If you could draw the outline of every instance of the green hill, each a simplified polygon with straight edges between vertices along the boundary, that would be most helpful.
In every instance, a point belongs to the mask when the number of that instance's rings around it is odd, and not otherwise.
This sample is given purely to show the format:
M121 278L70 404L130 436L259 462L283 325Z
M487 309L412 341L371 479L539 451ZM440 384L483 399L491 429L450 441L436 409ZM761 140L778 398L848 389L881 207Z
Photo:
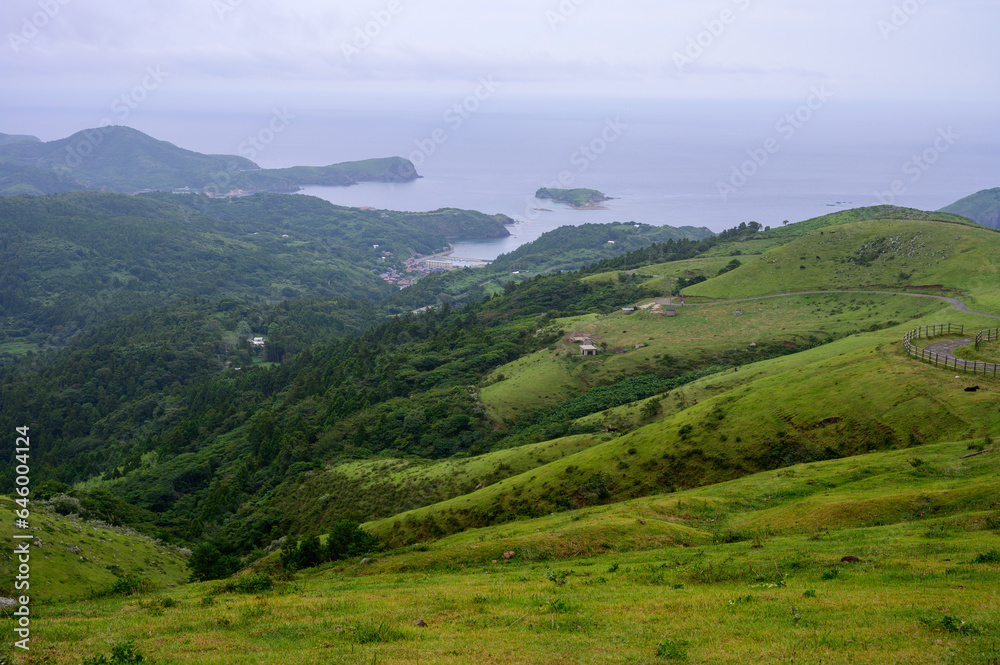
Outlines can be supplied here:
M192 584L129 598L94 599L48 607L34 634L55 662L77 663L81 655L104 654L133 640L130 648L155 662L235 662L249 651L261 663L312 663L319 651L328 659L410 663L419 658L434 662L551 663L586 656L596 662L839 662L872 665L893 661L931 665L945 658L972 665L989 665L997 656L998 515L992 497L998 459L988 454L969 458L966 444L949 443L794 466L709 487L479 529L378 555L361 565L356 559L298 573L290 582L256 575L232 581Z
M153 588L181 585L188 577L186 556L179 550L128 529L97 521L83 521L75 513L79 511L78 503L64 497L56 501L65 514L61 514L50 508L43 508L37 501L31 504L31 523L35 539L31 541L31 588L28 594L37 605L50 605L59 601L76 601L110 589L118 578L134 575L144 580ZM3 544L0 548L0 597L16 597L20 594L14 587L17 557L13 557L15 512L21 509L10 499L0 496L0 534Z
M389 268L404 269L402 261L413 253L431 253L446 245L448 236L494 237L508 233L501 221L474 211L445 210L428 213L405 213L341 208L310 196L263 195L220 200L194 195L160 194L141 198L89 191L62 195L0 198L0 315L7 319L0 337L0 349L15 352L60 345L84 328L112 318L195 297L273 301L291 298L346 297L379 300L393 291L378 275Z
M977 223L995 228L1000 228L1000 187L980 191L942 209L942 212L958 214L973 220Z
M78 189L86 189L133 193L145 190L167 191L186 188L199 192L218 194L242 194L258 192L295 192L303 185L349 185L364 181L404 182L419 177L410 161L398 157L351 162L320 167L298 167L270 170L262 169L247 158L233 155L207 155L180 148L168 142L157 140L130 127L110 126L81 131L67 138L48 142L19 141L0 144L0 163L5 169L0 180L0 194L39 193L55 193ZM42 178L38 171L58 178L58 184Z
M509 253L498 256L485 273L523 271L534 273L563 270L575 270L594 262L621 256L625 254L656 243L664 243L670 240L703 240L713 235L708 228L659 226L644 224L613 224L589 224L561 227L543 234L533 242L525 244Z
M36 137L28 135L13 135L2 133L0 133L0 146L3 146L18 143L36 143L41 141Z
M80 498L114 497L120 518L189 544L218 549L229 570L253 563L234 579L162 591L136 600L104 599L55 606L40 631L57 663L107 651L130 636L149 658L229 663L249 652L264 662L315 662L316 658L389 662L570 662L585 654L596 662L954 662L989 665L997 659L998 516L995 495L998 379L938 368L905 355L901 336L916 326L952 322L970 331L995 327L997 319L959 310L927 293L957 295L981 310L1000 314L994 286L1000 234L955 216L879 206L768 230L747 224L703 240L668 240L570 272L503 284L490 298L399 315L349 333L301 350L281 364L157 385L105 396L120 363L101 364L102 353L75 350L78 367L70 374L68 350L16 366L0 381L0 422L10 427L24 413L43 414L29 424L41 434L32 470L40 482L77 483L70 491ZM282 569L278 551L306 550L343 518L359 521L387 547L309 570ZM251 197L205 204L193 196L178 209L194 221L200 205L218 225L296 218L286 229L313 229L305 209L288 216L288 197ZM675 317L657 313L678 284L686 295ZM597 356L579 355L579 336L595 343ZM12 468L4 464L3 486L13 487ZM992 341L978 353L1000 358ZM158 608L154 616L123 609Z
M894 290L924 293L947 293L968 299L970 305L1000 311L1000 298L992 286L998 266L996 258L1000 237L996 231L969 223L884 219L870 222L841 223L811 230L786 244L749 259L741 259L741 266L720 276L684 289L686 295L717 299L817 290L824 291L847 289Z

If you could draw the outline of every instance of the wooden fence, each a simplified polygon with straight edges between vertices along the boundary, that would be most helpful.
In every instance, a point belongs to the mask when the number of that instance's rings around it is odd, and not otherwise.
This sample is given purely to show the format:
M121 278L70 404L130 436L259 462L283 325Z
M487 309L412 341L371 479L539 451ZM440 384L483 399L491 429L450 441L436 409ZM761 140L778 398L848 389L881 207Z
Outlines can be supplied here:
M995 328L993 329L982 330L977 333L975 345L977 350L979 349L981 343L985 341L992 341L1000 339L1000 328Z
M964 334L964 325L943 324L933 326L923 326L908 332L904 336L903 341L906 352L910 355L940 367L978 374L991 375L995 378L1000 370L997 364L967 361L954 356L935 353L914 345L913 340L943 335L956 334L960 335ZM977 348L982 341L996 340L1000 335L1000 329L979 331L976 337Z

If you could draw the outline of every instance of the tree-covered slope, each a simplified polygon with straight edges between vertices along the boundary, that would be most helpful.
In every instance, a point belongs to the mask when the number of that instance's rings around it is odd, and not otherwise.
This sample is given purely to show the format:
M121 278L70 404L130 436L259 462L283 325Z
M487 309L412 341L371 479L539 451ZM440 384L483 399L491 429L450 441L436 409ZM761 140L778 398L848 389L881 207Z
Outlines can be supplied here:
M79 330L114 317L197 296L273 301L290 298L344 296L378 301L394 290L377 276L390 267L403 270L403 260L413 253L431 253L447 245L447 236L492 237L508 233L501 221L479 212L449 209L426 213L361 210L334 206L318 198L274 194L228 199L213 199L198 195L155 194L138 198L90 191L63 195L0 198L0 316L7 318L0 342L13 351L61 344Z
M686 226L681 227L613 223L609 224L589 224L561 227L543 234L539 238L497 258L485 273L527 271L534 273L561 270L575 270L598 261L614 258L653 244L684 240L697 241L703 240L713 235L709 228Z
M88 192L41 197L0 197L0 316L5 317L4 342L46 346L60 344L80 330L101 321L196 296L277 300L290 297L344 295L358 298L381 299L390 289L372 272L381 265L370 246L363 251L361 241L339 238L337 232L349 222L334 210L311 207L313 226L299 231L294 239L283 238L282 227L267 223L220 220L173 204L121 195ZM308 208L313 201L303 198L289 202Z
M409 181L419 177L412 163L399 157L367 160L319 167L297 167L267 171L245 157L233 155L208 155L187 150L125 126L108 126L80 131L67 138L47 142L15 141L0 143L0 162L7 167L0 194L33 193L55 193L77 188L132 193L143 190L168 190L189 188L195 191L219 194L263 192L293 192L306 184L349 185L368 180L391 182ZM39 178L38 170L56 177L56 182ZM26 187L40 190L26 192Z

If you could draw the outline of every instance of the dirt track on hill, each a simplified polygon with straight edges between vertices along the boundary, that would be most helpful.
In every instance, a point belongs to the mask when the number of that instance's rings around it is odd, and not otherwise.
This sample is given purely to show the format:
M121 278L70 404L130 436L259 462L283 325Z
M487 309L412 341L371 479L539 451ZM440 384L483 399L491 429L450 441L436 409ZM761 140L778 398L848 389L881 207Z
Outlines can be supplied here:
M899 295L939 299L951 303L956 310L978 315L994 318L1000 318L1000 315L986 313L968 309L967 305L959 299L953 297L905 292L883 291L853 290L833 290L831 291L818 291L796 292L729 300L699 303L684 303L682 306L706 306L724 304L745 302L766 299L807 295L818 295L838 293L878 294ZM674 305L681 306L679 303L673 303Z

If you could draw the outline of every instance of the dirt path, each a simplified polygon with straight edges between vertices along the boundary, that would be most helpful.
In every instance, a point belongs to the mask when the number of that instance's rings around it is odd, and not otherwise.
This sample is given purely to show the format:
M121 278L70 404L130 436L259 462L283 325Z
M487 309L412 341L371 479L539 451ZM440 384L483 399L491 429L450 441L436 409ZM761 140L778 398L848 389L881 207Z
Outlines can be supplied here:
M902 295L916 297L933 298L946 301L952 304L955 309L964 312L1000 319L1000 315L992 314L970 310L965 303L956 298L945 296L904 292L856 290L833 290L831 291L817 291L797 292L738 299L700 303L685 302L684 306L703 306L743 302L766 299L798 296L805 295L819 295L837 293L879 294Z

